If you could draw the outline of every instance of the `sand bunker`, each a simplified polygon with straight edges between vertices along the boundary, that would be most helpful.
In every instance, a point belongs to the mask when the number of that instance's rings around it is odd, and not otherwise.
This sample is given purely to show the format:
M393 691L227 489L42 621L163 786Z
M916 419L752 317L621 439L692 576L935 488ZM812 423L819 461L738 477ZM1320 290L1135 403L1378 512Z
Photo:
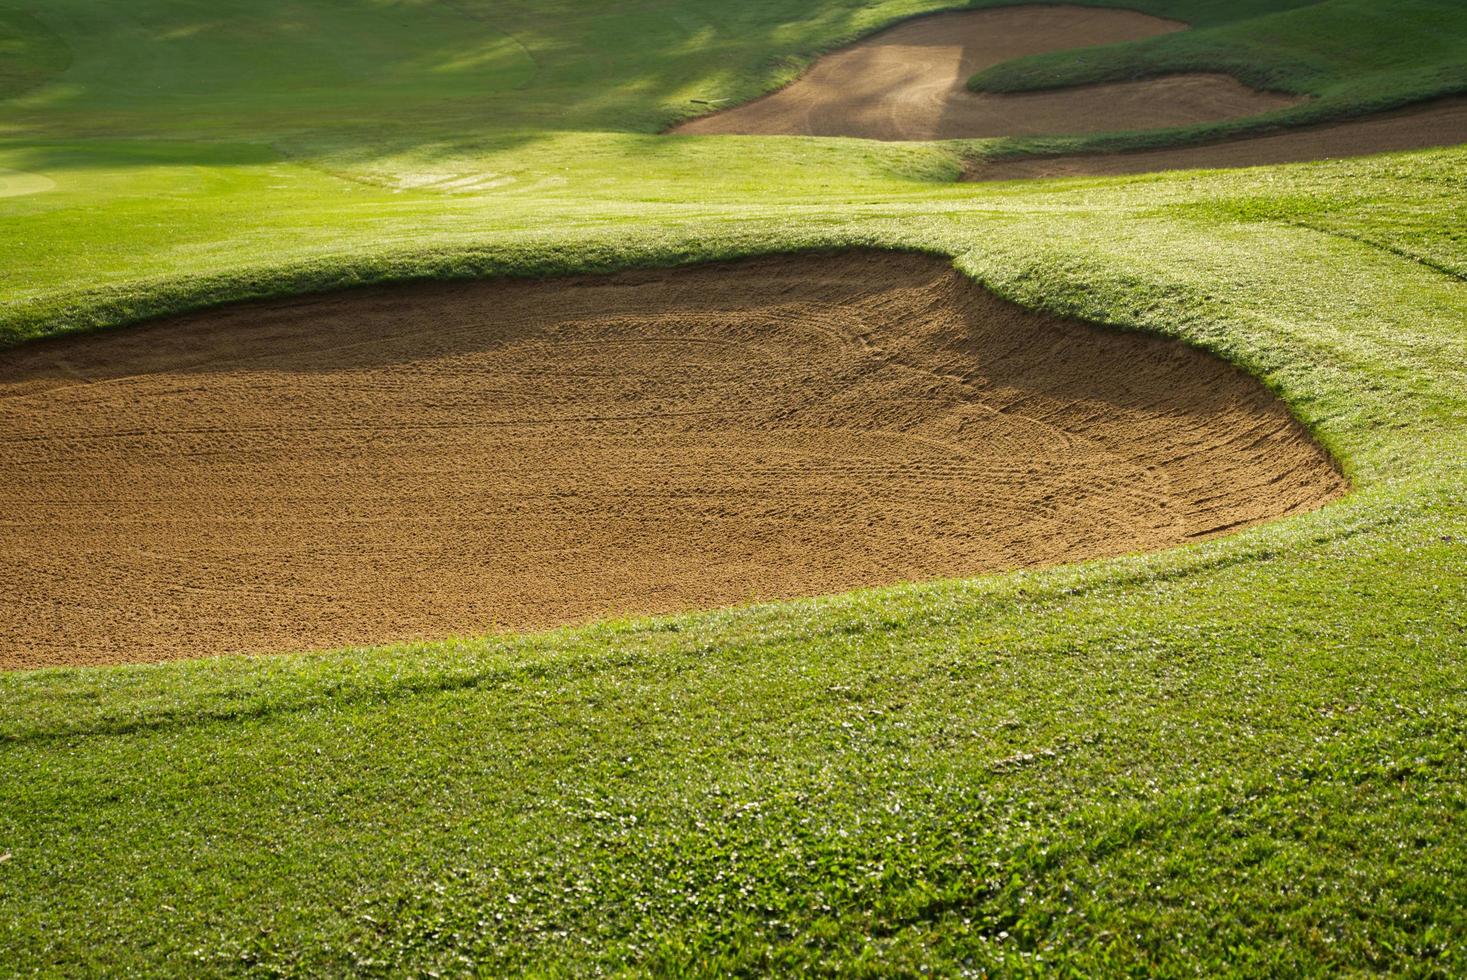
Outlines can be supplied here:
M1225 75L1199 74L1013 95L975 94L966 89L967 78L986 68L1025 55L1135 40L1184 29L1187 25L1130 11L1069 6L1027 6L940 14L911 20L821 58L798 81L760 100L679 125L672 133L843 136L888 140L923 140L1139 130L1261 114L1300 101L1292 97L1254 90Z
M0 198L23 196L53 190L56 186L55 181L43 175L20 171L0 168Z
M976 166L966 175L969 180L1001 180L1029 178L1132 174L1180 169L1231 168L1301 162L1456 145L1467 142L1467 99L1454 98L1393 112L1333 124L1297 129L1270 135L1187 147L1143 152L1003 160Z
M414 285L250 305L0 353L0 559L8 577L0 605L0 667L152 661L192 655L301 649L551 625L622 613L664 612L1061 562L1183 543L1315 507L1344 489L1330 461L1260 384L1217 359L1162 339L1102 330L1026 312L995 299L935 258L859 252L555 281Z

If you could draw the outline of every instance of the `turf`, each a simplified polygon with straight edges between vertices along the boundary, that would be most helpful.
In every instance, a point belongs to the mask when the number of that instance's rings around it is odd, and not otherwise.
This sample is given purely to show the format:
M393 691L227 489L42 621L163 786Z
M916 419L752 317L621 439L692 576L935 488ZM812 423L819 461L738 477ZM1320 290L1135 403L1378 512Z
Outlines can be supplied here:
M143 3L0 0L0 24L34 60L67 70L0 104L0 169L47 175L57 188L0 202L0 341L127 320L180 305L247 294L288 292L302 283L419 273L408 254L460 252L491 234L544 227L543 214L565 226L611 221L672 223L717 207L748 221L752 208L930 194L959 173L963 156L1151 145L1218 134L1218 127L1195 127L1142 137L1099 135L1082 140L995 140L922 146L831 140L664 137L655 134L673 121L787 81L821 51L905 16L950 6L942 0L717 3L712 0L520 3L335 0L149 0ZM1461 90L1460 66L1467 63L1467 7L1424 0L1220 3L1215 0L1145 0L1147 12L1193 20L1198 29L1174 36L1191 69L1210 66L1197 47L1322 97L1299 113L1340 113ZM1114 72L1159 71L1154 48L1141 43L1106 49ZM1277 28L1279 17L1314 17L1288 31Z
M1001 294L1033 306L1184 338L1239 362L1275 388L1342 463L1356 491L1318 513L1191 548L1054 570L569 630L404 648L0 676L0 973L662 972L982 973L1462 973L1467 927L1467 384L1467 149L1251 171L1020 185L956 186L957 149L775 139L664 139L649 132L699 98L760 86L818 48L921 4L739 4L762 29L731 43L709 22L726 4L630 4L619 36L602 4L512 5L480 35L447 4L249 4L286 38L252 42L225 5L61 1L22 9L69 46L72 68L0 106L1 166L54 178L56 190L0 200L0 294L6 339L120 323L163 310L373 279L555 272L866 244L941 253ZM355 49L358 31L404 35L385 58L468 56L481 99L434 78L313 96L320 118L295 113L283 80L227 59L283 59L330 89L374 59L312 48L322 32ZM192 66L217 112L165 91L186 58L144 60L144 40L217 19L231 29L180 34ZM520 84L501 32L519 39L541 64L517 121L492 86ZM491 172L517 181L467 194L402 185L412 176ZM1263 4L1183 4L1212 29ZM598 105L552 129L534 121L579 93ZM591 68L575 46L593 35L628 39ZM92 47L105 28L119 48L105 59ZM380 98L381 126L361 121Z
M1284 126L1329 121L1392 108L1438 96L1467 92L1467 8L1453 0L1338 0L1203 4L1158 0L1133 6L1163 15L1175 14L1191 22L1195 29L1131 44L1112 45L1082 53L1060 52L1007 62L970 79L969 86L978 91L1013 92L1134 79L1180 72L1223 72L1259 88L1311 97L1308 102L1253 118L1181 127L1148 134L1113 134L1105 138L1008 140L977 148L980 155L997 156L1104 149L1111 150L1151 148L1272 130Z

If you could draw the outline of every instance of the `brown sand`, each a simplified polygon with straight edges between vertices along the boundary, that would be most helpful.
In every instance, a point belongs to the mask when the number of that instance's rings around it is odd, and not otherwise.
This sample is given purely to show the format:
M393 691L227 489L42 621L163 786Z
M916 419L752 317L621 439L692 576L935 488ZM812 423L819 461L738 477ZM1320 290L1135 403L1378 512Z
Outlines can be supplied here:
M1260 114L1298 102L1294 97L1254 90L1225 75L1187 74L1140 81L1014 95L976 94L966 90L967 78L987 67L1025 55L1140 39L1184 29L1187 25L1130 11L1069 6L1026 6L940 14L913 19L819 59L801 79L764 98L677 126L671 132L683 134L740 134L862 137L883 140L918 140L1118 131L1156 128Z
M1003 180L1029 178L1133 174L1177 169L1230 168L1312 161L1467 143L1467 98L1437 100L1426 105L1333 124L1291 130L1271 135L1170 149L1128 153L1013 159L978 165L966 175L969 180Z
M1260 384L1219 360L1164 339L1097 329L1026 312L993 298L936 258L855 252L556 281L409 285L242 306L0 353L0 558L8 578L0 603L0 668L152 661L195 655L316 648L552 625L623 613L655 613L1054 563L1169 546L1316 507L1345 489L1330 461Z

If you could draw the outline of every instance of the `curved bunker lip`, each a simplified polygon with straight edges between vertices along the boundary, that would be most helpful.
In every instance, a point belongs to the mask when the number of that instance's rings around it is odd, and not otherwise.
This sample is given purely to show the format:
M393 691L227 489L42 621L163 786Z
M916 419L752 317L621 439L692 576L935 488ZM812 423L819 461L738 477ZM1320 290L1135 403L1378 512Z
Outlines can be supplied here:
M310 649L547 626L625 614L660 613L1059 563L1171 546L1314 508L1346 490L1330 459L1259 382L1219 359L1164 338L1103 329L1023 310L992 296L938 258L850 251L546 281L459 282L386 287L224 308L119 331L40 343L0 353L0 503L9 517L0 557L10 574L0 602L0 666L11 668L161 660L194 655Z
M909 141L1141 130L1257 115L1305 101L1297 97L1255 90L1226 75L1211 73L1176 74L1145 80L1015 94L973 93L966 88L967 79L986 68L1027 55L1138 40L1186 29L1186 24L1123 9L1048 5L945 12L915 17L819 58L801 77L773 94L674 126L669 133L830 136Z
M1467 98L1451 97L1373 115L1202 144L1195 144L1154 150L1043 157L1016 157L979 163L970 167L963 179L981 181L1136 174L1185 169L1222 169L1309 162L1467 144Z

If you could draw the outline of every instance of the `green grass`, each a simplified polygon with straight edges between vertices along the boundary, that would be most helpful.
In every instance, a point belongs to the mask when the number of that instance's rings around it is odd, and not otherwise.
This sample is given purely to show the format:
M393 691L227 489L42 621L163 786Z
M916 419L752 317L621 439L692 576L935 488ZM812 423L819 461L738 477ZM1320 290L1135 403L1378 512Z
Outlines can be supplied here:
M657 136L668 123L705 109L693 99L745 99L793 77L815 54L902 17L953 5L943 0L831 0L815 5L786 0L668 0L509 2L481 0L47 0L0 0L0 29L50 67L34 76L50 80L0 103L0 169L49 177L54 191L0 199L0 342L121 321L191 302L246 293L287 290L342 275L410 274L420 267L401 255L450 252L511 229L540 229L547 209L571 224L692 218L704 209L819 205L834 194L857 201L936 194L960 172L962 157L1171 143L1269 123L1274 117L1142 135L893 145L861 141ZM1229 67L1254 79L1320 95L1317 103L1288 112L1338 114L1460 89L1467 60L1467 8L1452 2L1137 0L1148 12L1193 20L1195 31L1086 54L1087 63L1124 75L1168 69L1158 57L1189 68ZM1041 58L1037 79L1029 61L1014 63L1026 85L1073 81ZM435 187L474 177L491 186L467 194Z
M1467 89L1467 12L1450 0L1395 0L1388 4L1363 0L1322 0L1315 2L1217 4L1188 18L1194 29L1127 44L1112 45L1082 53L1060 52L1009 61L975 77L974 87L996 92L1124 80L1171 72L1220 71L1232 74L1257 87L1346 102L1385 102ZM1191 4L1160 1L1131 5L1163 16L1175 12L1185 17Z
M1330 0L1207 4L1153 0L1127 4L1162 16L1175 15L1192 22L1194 29L1137 42L1077 52L1056 52L1002 63L970 79L970 88L981 91L1012 92L1137 79L1173 73L1212 72L1228 73L1256 87L1310 97L1308 102L1256 117L1172 128L1145 134L1115 134L1085 138L1031 138L990 142L977 152L992 156L1161 147L1344 118L1389 109L1440 96L1467 93L1467 7L1454 0Z
M1467 930L1467 194L1467 149L1261 170L1016 185L953 185L958 149L790 139L667 139L650 134L697 98L752 92L836 40L935 3L668 3L115 2L0 3L26 38L61 38L71 66L0 106L0 167L49 176L55 190L0 199L0 330L9 342L243 297L388 279L556 272L856 245L935 251L1001 294L1032 306L1182 338L1244 365L1279 393L1343 464L1356 490L1320 512L1189 548L1058 569L551 632L377 650L0 675L0 973L89 974L831 973L1336 974L1462 975ZM1252 64L1328 63L1341 86L1358 70L1304 32L1277 44L1252 36ZM1337 5L1176 3L1163 11L1243 33L1262 8ZM412 175L495 173L516 181L468 194L398 188Z
M34 18L22 12L0 10L0 98L8 98L41 85L66 68L69 60L69 52L64 42Z

